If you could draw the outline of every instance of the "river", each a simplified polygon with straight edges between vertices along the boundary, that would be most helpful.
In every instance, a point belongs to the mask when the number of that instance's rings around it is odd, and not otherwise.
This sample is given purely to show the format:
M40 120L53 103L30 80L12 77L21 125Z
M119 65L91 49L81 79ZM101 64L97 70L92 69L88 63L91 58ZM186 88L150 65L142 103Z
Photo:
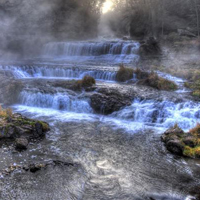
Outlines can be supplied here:
M168 128L178 123L181 128L187 131L200 121L200 104L188 98L188 90L183 86L184 80L159 72L161 76L175 81L179 87L176 92L161 92L140 87L131 83L119 83L115 82L116 73L120 62L135 68L136 63L140 62L139 49L139 43L132 41L112 40L114 41L55 42L49 43L43 48L40 57L17 63L2 63L0 70L12 72L15 78L21 80L26 86L20 94L17 102L12 106L13 110L31 118L44 120L50 124L51 130L47 134L45 139L40 144L32 144L26 152L14 153L5 147L0 150L4 158L0 162L0 169L14 163L19 164L44 161L54 159L76 163L72 167L57 166L40 171L34 174L26 172L15 172L9 177L1 177L0 182L0 199L59 199L110 200L126 200L163 199L184 200L194 199L189 196L189 189L200 184L200 162L171 155L165 148L160 139L161 134ZM95 78L97 87L110 88L129 91L138 90L142 95L134 98L131 105L109 115L96 114L91 107L87 92L75 92L61 87L51 86L55 83L83 78L86 74Z

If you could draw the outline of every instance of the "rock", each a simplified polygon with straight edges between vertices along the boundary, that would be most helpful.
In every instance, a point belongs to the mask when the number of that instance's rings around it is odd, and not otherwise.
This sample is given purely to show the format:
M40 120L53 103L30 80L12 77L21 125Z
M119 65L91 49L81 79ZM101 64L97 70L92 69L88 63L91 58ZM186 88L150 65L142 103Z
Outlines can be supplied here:
M11 119L13 120L8 120L8 118L0 115L0 139L3 144L6 140L6 144L10 144L15 143L16 149L20 150L27 149L28 144L30 141L35 142L36 142L43 138L45 134L49 129L49 127L47 123L40 121L29 119L19 114L12 114Z
M164 134L166 135L175 134L180 135L184 134L184 131L178 126L174 126L174 127L167 129Z
M36 135L37 133L38 137L42 135L43 135L43 127L41 123L37 122L35 125Z
M171 140L178 140L179 139L177 135L170 135L170 138L168 135L164 134L161 136L161 140L166 143Z
M26 150L29 143L27 139L25 138L17 138L15 141L16 145L15 143L15 148L18 150Z
M30 164L29 166L30 172L34 173L40 170L46 166L45 164Z
M182 156L183 154L184 149L184 145L182 144L180 140L171 140L167 142L166 145L167 149L171 152L177 155L178 155Z
M97 93L93 94L90 98L91 102L91 107L98 113L106 114L110 114L121 109L122 108L126 106L130 106L132 103L132 98L129 96L122 95L119 91L115 90L103 89L98 91L101 93Z
M183 139L184 144L190 147L194 148L197 144L197 143L194 137L190 136L187 137Z
M197 124L195 127L188 132L184 132L181 128L176 125L173 127L164 132L164 133L161 137L162 142L164 142L167 149L171 152L177 155L184 156L192 158L200 158L200 136L197 134L200 128L200 124Z

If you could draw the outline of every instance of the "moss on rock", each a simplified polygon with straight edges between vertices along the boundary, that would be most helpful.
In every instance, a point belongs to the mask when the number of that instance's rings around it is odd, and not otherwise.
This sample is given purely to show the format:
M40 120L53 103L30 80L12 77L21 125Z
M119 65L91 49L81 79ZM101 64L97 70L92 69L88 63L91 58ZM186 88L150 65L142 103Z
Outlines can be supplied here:
M6 112L6 110L1 109L0 116L0 139L1 145L3 140L9 140L13 142L17 139L20 138L26 139L28 142L32 141L36 141L39 139L44 137L46 131L47 132L49 129L49 125L46 123L42 121L34 120L24 117L21 115L16 113Z
M90 76L83 76L85 77L81 80L79 80L74 83L73 88L76 90L81 90L82 88L86 89L85 88L91 87L96 84L96 82L94 78Z
M153 72L146 72L139 69L136 69L134 72L139 80L138 84L141 84L149 86L155 88L159 90L167 90L165 91L175 90L177 89L177 85L172 81L161 77L156 73L152 71Z
M200 124L197 124L195 127L188 132L179 131L181 130L177 125L167 130L161 137L166 146L169 151L175 154L192 158L200 158ZM177 147L181 147L179 149L179 151L177 151Z
M124 82L133 78L133 76L134 70L132 68L128 68L126 67L122 64L121 64L119 69L116 75L116 81L120 82Z

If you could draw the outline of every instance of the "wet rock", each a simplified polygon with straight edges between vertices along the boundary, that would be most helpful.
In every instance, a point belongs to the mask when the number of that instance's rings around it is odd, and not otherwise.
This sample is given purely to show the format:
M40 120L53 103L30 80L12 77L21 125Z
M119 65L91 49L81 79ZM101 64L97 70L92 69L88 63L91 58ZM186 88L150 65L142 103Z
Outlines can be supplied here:
M197 133L199 130L200 126L198 123L197 126L189 131L190 132L185 132L176 125L173 127L169 129L161 136L161 140L165 143L166 148L172 153L181 156L186 156L192 158L200 158L200 138Z
M43 135L43 127L41 123L37 122L36 121L35 127L36 133L38 136L38 137L42 135Z
M67 162L59 160L49 160L51 161L40 163L34 163L27 165L19 165L15 164L11 165L7 168L1 171L3 172L0 172L0 176L1 174L4 175L8 175L15 171L16 170L24 170L26 172L30 171L31 173L35 173L41 170L42 169L44 169L49 166L54 166L52 167L59 166L67 166L65 167L75 166L75 164L71 162Z
M30 172L34 173L40 170L46 166L45 164L32 164L30 165L29 166Z
M15 141L16 145L15 143L15 148L18 150L26 150L29 142L28 141L26 138L17 138Z
M184 132L180 127L175 125L174 127L170 128L167 130L166 130L164 134L167 135L174 134L179 135L183 135L184 133Z
M183 140L184 144L188 146L194 148L197 144L197 140L196 142L195 137L191 136L187 136L189 137L185 137Z
M11 144L15 142L16 149L21 150L26 149L30 141L34 142L38 141L42 138L43 138L45 134L49 129L49 127L47 123L40 121L29 119L19 114L13 114L9 117L13 119L12 120L8 120L7 116L0 116L0 139L1 143L4 139L7 145L7 141L10 141Z
M183 155L184 147L184 146L181 142L180 140L171 140L167 142L166 145L167 149L171 152L177 155L181 155L179 156Z
M190 195L194 196L193 200L194 199L195 200L199 200L200 198L200 186L196 186L191 189L190 190Z
M94 112L105 114L110 114L123 108L126 106L130 106L132 103L133 97L131 97L127 95L122 95L119 91L111 89L105 89L105 88L98 91L100 93L96 93L94 94L90 97L91 103L91 107L96 111Z

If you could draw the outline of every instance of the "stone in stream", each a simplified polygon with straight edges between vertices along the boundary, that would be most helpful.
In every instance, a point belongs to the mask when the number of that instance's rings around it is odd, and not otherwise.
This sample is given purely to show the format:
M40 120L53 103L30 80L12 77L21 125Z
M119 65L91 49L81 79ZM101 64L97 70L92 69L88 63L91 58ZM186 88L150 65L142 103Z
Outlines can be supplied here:
M94 112L105 114L110 114L123 108L132 104L133 97L127 94L120 93L118 90L109 88L102 88L98 90L98 93L94 93L90 98L91 102L91 107L96 111Z
M16 144L15 143L15 148L18 150L26 150L29 142L28 141L26 138L16 138L15 142Z
M12 144L15 144L16 149L19 150L23 150L27 149L28 143L31 142L36 142L43 138L45 135L45 131L46 133L49 129L49 125L47 123L40 121L29 119L17 113L8 115L6 110L1 110L0 117L0 143L1 145L8 141Z
M197 134L200 130L200 126L198 123L197 126L189 131L190 132L185 132L176 125L173 127L169 129L161 136L161 140L165 143L166 148L172 153L180 156L184 156L192 158L200 158L200 136Z

